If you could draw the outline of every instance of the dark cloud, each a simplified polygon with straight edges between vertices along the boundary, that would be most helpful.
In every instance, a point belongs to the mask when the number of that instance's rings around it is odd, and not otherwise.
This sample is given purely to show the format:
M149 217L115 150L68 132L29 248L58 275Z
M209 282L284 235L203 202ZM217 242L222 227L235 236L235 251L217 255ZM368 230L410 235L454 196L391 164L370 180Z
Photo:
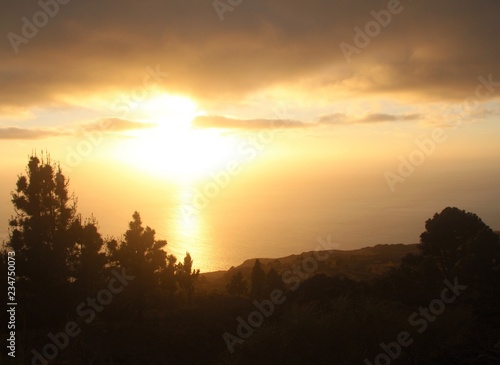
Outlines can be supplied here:
M357 118L351 117L341 113L335 113L330 115L322 116L318 119L318 124L329 124L333 125L338 124L355 124L372 123L391 122L414 121L424 119L420 114L396 114L376 113L368 114L361 118Z
M146 123L138 122L117 118L103 118L98 121L82 125L77 130L71 129L64 129L53 130L33 128L5 127L0 127L0 140L32 140L53 137L68 136L84 132L100 131L105 132L120 132L130 130L153 128L157 125L153 123Z
M146 129L153 128L158 125L154 123L149 123L139 122L118 118L104 118L95 122L81 126L83 130L90 131L99 131L118 132L132 130Z
M327 116L322 116L318 119L318 123L321 124L342 124L347 122L348 118L346 114L340 113L333 113L335 114L325 115Z
M31 38L19 46L19 53L15 53L7 35L11 32L22 36L23 17L30 19L40 10L39 2L9 1L0 14L0 34L4 35L0 43L0 105L12 107L47 105L112 91L129 91L142 87L146 67L160 65L162 71L169 73L168 79L157 82L161 88L205 100L239 100L261 89L278 85L300 87L312 98L322 90L333 99L358 95L388 95L427 101L457 100L473 95L480 75L500 81L500 49L498 45L500 2L491 0L402 1L403 11L391 16L391 21L352 56L352 62L347 62L339 45L343 42L356 46L354 27L362 29L374 18L370 11L378 12L387 8L387 1L276 0L271 2L262 0L244 1L220 21L210 0L146 0L141 2L130 0L89 1L73 1L61 6L57 14Z
M252 129L275 128L298 128L309 127L312 125L298 121L278 119L256 119L246 120L231 118L220 116L198 116L193 121L193 126L200 128L213 128L236 129Z
M416 114L389 114L377 113L369 114L361 118L357 118L341 113L336 113L319 117L316 122L304 122L292 120L272 119L251 119L245 120L220 116L198 116L193 121L193 126L200 128L244 129L281 128L308 128L323 125L354 124L392 122L414 121L423 119L423 116Z
M358 123L369 123L386 122L407 121L411 121L418 120L422 118L422 116L418 114L414 114L398 115L379 113L373 113L375 114L370 114L356 121Z
M31 140L52 137L56 137L66 135L68 135L62 132L45 130L35 129L31 129L12 127L0 127L0 140Z

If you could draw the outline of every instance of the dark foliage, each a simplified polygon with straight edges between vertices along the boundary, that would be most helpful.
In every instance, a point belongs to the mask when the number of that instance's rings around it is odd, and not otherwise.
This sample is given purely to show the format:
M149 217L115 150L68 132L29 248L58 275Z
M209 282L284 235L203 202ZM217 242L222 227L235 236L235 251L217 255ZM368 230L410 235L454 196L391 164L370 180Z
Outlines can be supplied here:
M260 260L257 259L252 270L251 275L251 284L250 295L254 298L259 299L265 297L266 283L266 275L261 263L260 264Z

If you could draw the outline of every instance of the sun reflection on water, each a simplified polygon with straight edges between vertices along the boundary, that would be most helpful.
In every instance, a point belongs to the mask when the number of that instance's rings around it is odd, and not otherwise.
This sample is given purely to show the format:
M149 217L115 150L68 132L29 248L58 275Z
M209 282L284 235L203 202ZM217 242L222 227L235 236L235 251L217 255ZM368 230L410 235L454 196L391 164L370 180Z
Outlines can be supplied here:
M174 217L172 217L172 230L171 235L175 240L170 248L177 257L179 261L182 261L186 253L189 252L194 261L194 268L200 268L205 272L215 270L218 268L214 259L213 243L213 239L210 228L207 224L202 211L192 208L194 186L187 184L179 186L178 197L178 204L174 211Z

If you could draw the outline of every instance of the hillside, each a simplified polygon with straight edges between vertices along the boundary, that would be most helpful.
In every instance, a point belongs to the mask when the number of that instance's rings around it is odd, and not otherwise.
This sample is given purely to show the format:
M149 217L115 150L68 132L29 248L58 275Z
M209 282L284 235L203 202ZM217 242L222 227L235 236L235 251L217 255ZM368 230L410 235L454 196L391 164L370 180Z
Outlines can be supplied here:
M323 273L327 275L343 275L355 280L367 280L374 276L383 274L390 268L399 265L401 258L410 253L418 253L418 244L407 245L401 244L385 244L353 250L333 250L316 252L311 251L279 258L259 258L265 271L269 271L271 268L281 274L287 271L301 270L304 274L304 265L310 265L311 276L315 274ZM241 271L245 279L249 282L252 268L255 262L256 258L245 261L237 267L232 267L228 270L200 274L200 289L204 291L225 291L226 286L230 279L237 271ZM316 260L315 257L326 258L322 261Z

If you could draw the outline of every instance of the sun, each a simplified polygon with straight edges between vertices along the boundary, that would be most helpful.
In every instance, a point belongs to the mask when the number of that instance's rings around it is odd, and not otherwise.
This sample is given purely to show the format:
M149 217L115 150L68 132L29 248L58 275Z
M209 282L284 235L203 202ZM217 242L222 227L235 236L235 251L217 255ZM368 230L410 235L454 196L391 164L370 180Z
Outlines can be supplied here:
M141 106L141 110L145 115L145 121L156 124L155 128L133 131L121 145L116 153L118 158L124 162L148 173L181 182L190 182L217 172L231 157L234 152L234 140L221 134L221 130L193 128L192 122L197 116L207 114L200 109L195 101L185 96L162 94L146 101Z
M196 116L204 114L193 100L187 97L176 95L162 94L146 101L140 106L143 112L147 115L150 120L159 124L159 127L164 127L185 128L190 127L193 120Z

